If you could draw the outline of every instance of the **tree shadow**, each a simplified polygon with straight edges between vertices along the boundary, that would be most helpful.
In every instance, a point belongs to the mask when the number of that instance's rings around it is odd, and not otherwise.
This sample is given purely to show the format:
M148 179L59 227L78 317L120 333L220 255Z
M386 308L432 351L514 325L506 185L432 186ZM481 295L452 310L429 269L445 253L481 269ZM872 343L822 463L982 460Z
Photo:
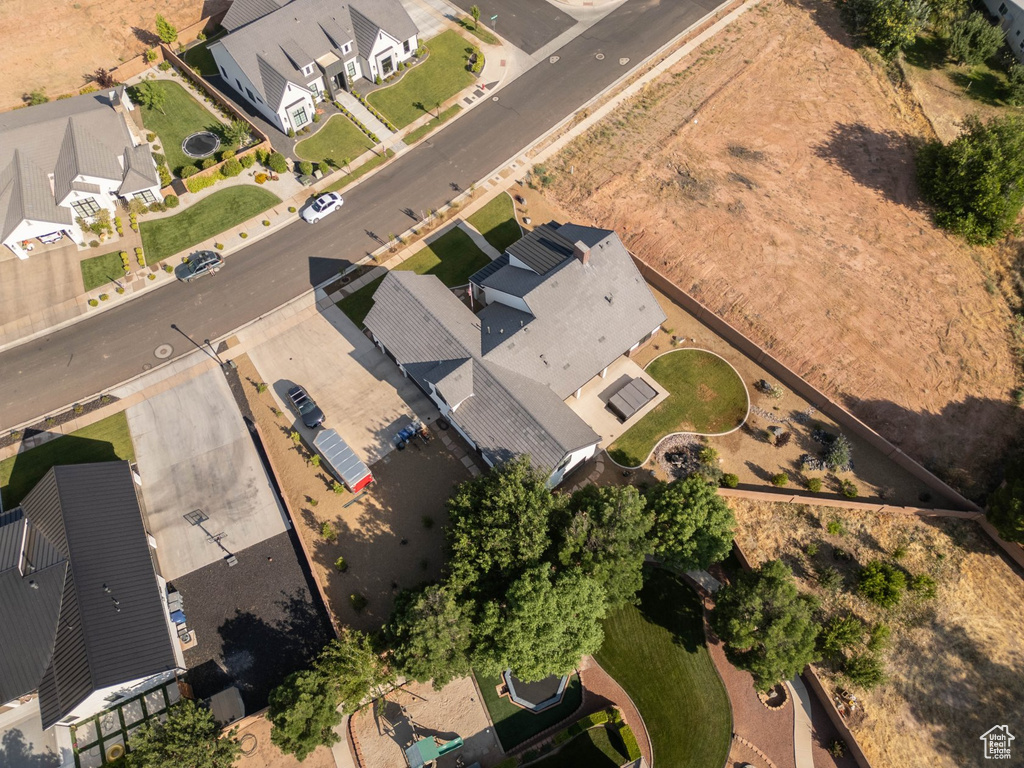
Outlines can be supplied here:
M962 89L965 95L972 99L990 106L1005 106L1006 90L1005 82L992 70L988 68L973 67L969 68L966 67L948 72L952 83Z
M894 131L878 131L862 123L842 123L835 126L830 132L827 140L813 149L817 156L842 170L855 181L861 185L879 192L887 199L902 206L917 210L923 206L914 181L916 174L915 156L919 141L908 135Z
M905 49L903 53L908 64L921 69L938 69L945 65L948 59L944 40L934 35L922 35L917 36L914 43Z
M33 752L33 743L27 743L21 730L14 728L4 733L0 743L0 768L58 768L62 763L60 756L48 749L43 753Z
M673 642L689 653L694 653L705 644L703 606L700 596L681 576L665 569L645 567L644 585L639 594L638 608L642 616L651 623L664 628L672 634Z
M135 38L147 46L154 47L160 44L161 40L159 36L152 31L134 26L130 28Z

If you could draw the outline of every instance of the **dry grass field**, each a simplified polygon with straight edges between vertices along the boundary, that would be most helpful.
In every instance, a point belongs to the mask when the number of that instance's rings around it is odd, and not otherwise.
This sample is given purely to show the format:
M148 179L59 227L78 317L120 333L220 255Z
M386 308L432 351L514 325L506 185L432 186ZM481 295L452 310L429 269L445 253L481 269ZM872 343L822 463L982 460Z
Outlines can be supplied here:
M116 0L110 3L99 0L4 0L0 5L0 110L9 109L19 104L24 93L43 87L51 98L86 85L85 76L101 67L110 69L140 53L154 43L155 14L161 13L180 29L227 7L231 0Z
M1011 732L1024 732L1024 628L1018 607L1024 603L1024 579L1002 560L979 526L967 521L744 501L729 499L738 519L737 541L754 565L780 557L792 567L802 589L816 594L829 614L851 612L869 623L886 622L892 630L892 643L884 655L890 680L872 692L856 691L864 706L863 714L850 724L872 765L947 767L982 764L980 735L994 724L1008 723ZM885 611L854 594L857 569L866 562L881 558L913 574L928 573L937 581L937 598L922 601L906 594L898 607ZM816 565L831 564L844 575L844 586L834 593L820 588L813 575ZM836 560L832 552L838 546L852 555L850 560ZM846 533L829 534L827 526L838 520ZM843 684L834 671L827 674L830 684ZM818 546L813 558L806 553L810 544ZM901 558L892 557L899 547L906 551Z
M1009 399L1019 375L1010 340L1011 311L1001 293L985 285L990 252L968 247L934 228L915 188L913 155L916 144L935 135L916 103L851 46L830 3L766 0L570 145L547 165L553 181L544 193L577 220L617 229L630 249L669 276L817 386L846 403L856 414L946 479L973 493L1020 423L1019 411Z

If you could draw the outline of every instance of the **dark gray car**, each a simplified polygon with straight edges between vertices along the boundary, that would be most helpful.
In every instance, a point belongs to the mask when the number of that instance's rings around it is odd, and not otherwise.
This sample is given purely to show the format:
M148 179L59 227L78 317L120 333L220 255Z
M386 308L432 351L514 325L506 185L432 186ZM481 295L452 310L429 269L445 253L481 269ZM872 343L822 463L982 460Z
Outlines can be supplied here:
M301 386L295 386L288 390L288 396L301 418L306 427L312 429L323 424L325 418L325 414Z
M188 257L188 261L183 263L176 268L175 273L177 278L185 282L190 282L202 276L215 274L222 268L224 261L222 256L214 251L205 250L193 253Z

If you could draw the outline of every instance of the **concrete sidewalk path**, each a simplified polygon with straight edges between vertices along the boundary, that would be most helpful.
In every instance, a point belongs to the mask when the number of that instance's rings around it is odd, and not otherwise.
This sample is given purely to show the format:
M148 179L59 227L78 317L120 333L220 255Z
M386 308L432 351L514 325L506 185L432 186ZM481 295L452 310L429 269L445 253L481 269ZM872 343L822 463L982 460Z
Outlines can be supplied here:
M474 244L488 256L492 261L500 257L501 253L485 239L483 235L464 219L459 219L456 225L473 240Z
M812 734L811 705L808 693L799 675L786 683L794 700L794 745L795 761L797 768L814 768L814 764L812 744Z

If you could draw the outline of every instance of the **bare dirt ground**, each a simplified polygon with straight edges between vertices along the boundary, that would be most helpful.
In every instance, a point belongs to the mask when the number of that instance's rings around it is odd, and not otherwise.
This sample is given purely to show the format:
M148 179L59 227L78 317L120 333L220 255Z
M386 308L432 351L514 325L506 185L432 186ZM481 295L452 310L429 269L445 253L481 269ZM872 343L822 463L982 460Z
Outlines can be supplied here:
M1024 598L1024 580L999 556L981 529L970 521L744 501L729 499L738 520L737 541L753 565L780 557L792 567L802 589L817 594L828 614L849 612L872 624L883 620L892 629L892 643L884 653L889 681L873 692L855 691L865 707L862 715L853 717L850 726L873 766L963 766L983 763L979 736L994 724L1008 721L1011 732L1024 730L1020 701L1024 700L1024 628L1017 609ZM905 596L898 607L884 611L854 594L858 568L876 557L896 564L912 574L927 573L937 581L937 597L931 601ZM812 575L815 566L828 563L843 573L844 586L834 594L819 588ZM823 666L827 685L843 684L827 664ZM825 527L833 520L839 520L846 533L830 535ZM849 560L835 559L832 551L839 546L853 556ZM897 561L891 554L900 546L906 553ZM809 543L818 545L813 557L806 554Z
M933 136L927 119L850 45L831 5L768 0L657 80L640 95L573 143L548 165L556 179L546 193L578 220L616 229L631 249L764 346L814 384L844 401L862 418L928 466L969 491L978 469L992 465L1019 424L1019 410L1008 400L1018 376L1009 341L1010 310L1001 296L987 293L976 252L933 227L914 185L914 144Z
M437 692L428 684L411 683L388 695L387 699L361 709L353 717L352 726L364 768L391 768L407 764L403 750L419 739L435 736L446 742L460 735L465 743L462 748L442 757L438 762L438 768L452 768L460 756L470 765L477 761L487 768L499 762L502 756L482 702L470 676L453 681Z
M180 29L228 7L230 0L116 0L110 3L99 0L6 0L0 4L0 27L3 43L0 47L0 110L10 109L19 104L24 93L43 87L51 98L80 88L86 84L84 76L101 67L109 69L137 55L158 41L154 33L155 15L159 12Z
M300 768L335 768L336 764L331 750L326 747L319 747L309 755L301 763L293 756L281 752L270 740L271 725L265 716L247 717L240 723L237 738L243 740L243 748L252 752L239 758L234 764L235 768ZM255 746L247 736L252 735L256 740Z

